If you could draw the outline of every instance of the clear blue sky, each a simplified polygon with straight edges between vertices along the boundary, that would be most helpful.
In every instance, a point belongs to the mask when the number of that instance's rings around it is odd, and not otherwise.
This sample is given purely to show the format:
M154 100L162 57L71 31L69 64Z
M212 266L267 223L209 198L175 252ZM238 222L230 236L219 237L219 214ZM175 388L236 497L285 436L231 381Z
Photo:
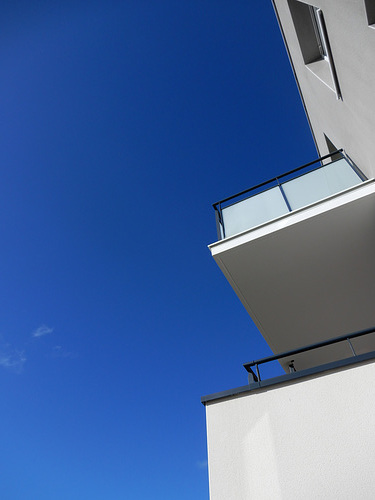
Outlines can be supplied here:
M142 0L104 1L2 0L0 8L0 91L1 101L0 166L0 276L1 296L0 335L1 474L0 497L6 500L128 499L193 500L208 499L205 415L200 396L247 383L242 363L268 354L267 347L211 257L206 245L217 239L211 203L317 157L270 0Z

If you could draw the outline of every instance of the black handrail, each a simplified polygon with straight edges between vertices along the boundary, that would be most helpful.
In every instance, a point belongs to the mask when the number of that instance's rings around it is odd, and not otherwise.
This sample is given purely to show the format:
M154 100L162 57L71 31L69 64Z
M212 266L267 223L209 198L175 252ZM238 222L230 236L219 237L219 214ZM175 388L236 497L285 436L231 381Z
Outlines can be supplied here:
M248 363L244 363L243 365L246 370L254 376L255 375L251 368L255 366L257 372L257 376L254 380L256 381L261 380L259 370L259 365L284 358L293 356L297 354L305 352L323 347L344 341L348 341L352 351L354 357L356 354L350 341L351 339L366 335L371 333L375 333L375 327L374 327L363 330L354 332L353 333L344 335L327 340L312 344L299 348L292 350L286 351L279 354L274 355L259 359ZM294 366L290 367L294 369Z
M217 206L225 202L235 198L262 187L273 182L277 182L278 180L304 169L318 162L322 161L335 155L336 154L343 153L343 149L339 149L335 151L317 159L287 172L268 180L261 183L257 185L242 191L238 193L223 199L217 202L212 205L215 210Z

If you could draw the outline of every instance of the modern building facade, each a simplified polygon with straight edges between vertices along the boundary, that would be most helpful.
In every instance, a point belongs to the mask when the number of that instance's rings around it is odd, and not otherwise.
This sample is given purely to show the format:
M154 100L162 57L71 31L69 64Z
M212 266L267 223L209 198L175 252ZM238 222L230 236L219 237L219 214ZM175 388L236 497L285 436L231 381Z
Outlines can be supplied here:
M286 373L274 379L261 380L261 367L267 360L244 364L250 376L248 385L201 398L206 407L210 488L211 500L234 500L253 498L372 498L375 490L374 460L372 451L375 445L375 389L371 383L375 374L375 178L375 0L318 0L312 4L302 0L272 0L318 152L319 159L282 175L215 204L219 240L210 246L212 255L270 347Z

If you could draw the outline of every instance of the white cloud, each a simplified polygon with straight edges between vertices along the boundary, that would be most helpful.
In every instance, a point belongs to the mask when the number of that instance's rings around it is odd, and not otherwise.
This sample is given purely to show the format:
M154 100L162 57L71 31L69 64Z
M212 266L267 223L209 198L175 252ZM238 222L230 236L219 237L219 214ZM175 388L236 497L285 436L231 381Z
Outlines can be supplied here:
M21 373L24 364L26 360L26 357L23 351L11 350L6 351L0 351L0 364L3 368L11 370L18 373Z
M49 327L46 325L42 325L36 329L32 334L32 336L36 338L39 337L52 333L54 329Z
M57 345L53 347L53 357L66 358L68 358L73 359L77 357L77 353L69 351L65 349L61 346L59 345Z

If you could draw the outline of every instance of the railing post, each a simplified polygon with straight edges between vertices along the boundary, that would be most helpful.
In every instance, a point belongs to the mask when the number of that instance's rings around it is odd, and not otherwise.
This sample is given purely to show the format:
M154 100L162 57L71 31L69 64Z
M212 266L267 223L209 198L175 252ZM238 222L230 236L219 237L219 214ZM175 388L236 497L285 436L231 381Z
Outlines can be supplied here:
M280 190L284 200L286 204L289 211L290 213L292 210L292 209L289 203L284 191L282 187L282 184L280 183L278 178L276 177L277 184Z
M217 230L218 240L222 240L225 236L225 230L224 225L222 219L221 209L221 205L217 206L218 205L214 205L215 213L216 228Z
M261 381L260 372L259 373L259 368L258 364L254 365L256 366L257 377L259 382Z
M347 340L351 349L353 356L356 356L356 353L351 342L350 338L345 339Z
M248 382L249 384L258 382L258 378L257 377L253 371L253 370L250 369L248 373Z
M342 152L342 158L345 159L350 166L353 170L359 177L363 182L369 179L362 173L362 172L354 163L348 155L345 150L341 150Z
M357 356L351 341L352 339L375 333L375 326L367 329L355 332L316 343L278 354L259 359L243 365L245 369L249 372L251 367L255 366L260 381L259 369L258 365L285 358L289 358L298 354L321 348L338 343L346 341L349 343L353 356ZM294 360L289 362L288 366L291 372L295 371Z

